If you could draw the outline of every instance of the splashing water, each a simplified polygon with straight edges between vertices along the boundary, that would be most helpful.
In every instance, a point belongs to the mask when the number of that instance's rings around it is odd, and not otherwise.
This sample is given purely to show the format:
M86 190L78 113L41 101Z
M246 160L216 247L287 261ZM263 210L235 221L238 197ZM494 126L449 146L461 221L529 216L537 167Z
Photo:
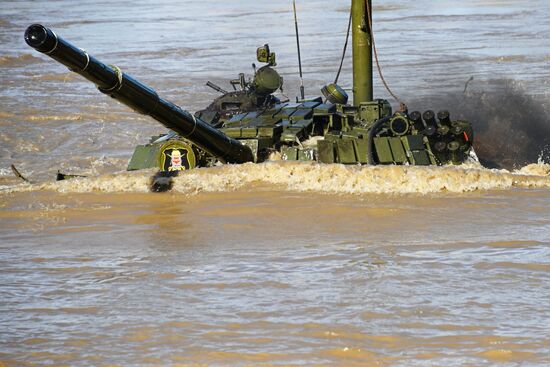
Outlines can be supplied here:
M327 165L318 163L277 161L260 164L226 165L218 167L197 169L185 172L172 179L172 190L179 193L192 194L203 192L230 192L236 190L246 190L257 189L263 186L291 192L308 192L346 194L424 194L445 192L456 193L490 190L506 190L514 188L550 188L550 165L544 163L532 164L512 172L505 170L490 170L473 163L460 166L436 167L402 166L348 166L336 164ZM34 185L22 184L3 191L8 193L12 192L50 190L66 193L75 192L148 192L153 169L139 172L125 173Z

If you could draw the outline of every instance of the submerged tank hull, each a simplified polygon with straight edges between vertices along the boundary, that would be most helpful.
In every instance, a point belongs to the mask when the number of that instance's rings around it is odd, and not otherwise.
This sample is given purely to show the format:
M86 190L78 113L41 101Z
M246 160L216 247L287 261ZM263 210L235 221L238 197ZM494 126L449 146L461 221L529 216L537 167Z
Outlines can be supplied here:
M233 91L228 92L210 82L206 84L222 94L204 109L193 114L162 98L152 89L123 72L116 66L107 65L58 36L50 29L34 23L25 31L25 40L28 45L54 59L95 84L101 92L118 100L136 111L150 116L173 132L152 138L150 142L137 147L128 166L129 170L156 167L163 171L178 171L224 163L261 162L275 155L285 160L305 160L325 163L430 165L459 164L467 159L472 149L473 133L471 126L467 121L453 120L447 111L409 112L402 108L394 114L388 100L372 99L372 52L369 40L372 36L369 25L354 31L354 103L348 105L346 92L333 82L322 89L323 97L297 100L293 103L282 101L273 94L282 87L283 80L275 70L275 55L266 44L257 50L257 61L268 64L258 69L254 66L254 76L248 80L242 72L238 78L230 81ZM352 0L353 24L370 24L369 12L370 2Z

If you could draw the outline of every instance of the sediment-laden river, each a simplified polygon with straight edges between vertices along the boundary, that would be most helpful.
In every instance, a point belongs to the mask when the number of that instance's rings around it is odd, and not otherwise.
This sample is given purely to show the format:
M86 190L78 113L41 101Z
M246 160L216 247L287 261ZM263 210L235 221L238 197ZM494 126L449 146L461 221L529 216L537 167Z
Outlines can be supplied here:
M393 90L414 109L448 108L452 115L471 119L476 129L476 150L486 168L472 162L462 167L370 167L281 162L218 167L187 172L176 178L171 192L154 194L148 188L153 171L123 172L134 146L165 130L159 124L98 93L88 82L26 46L22 34L30 23L41 22L106 63L112 63L157 90L162 96L192 111L202 108L218 94L204 85L208 79L226 88L240 71L251 75L256 48L266 43L277 53L278 69L285 78L284 94L293 99L299 87L291 1L132 1L98 2L60 0L1 2L0 12L0 366L443 366L545 366L550 364L550 166L546 163L550 133L549 109L550 15L545 1L373 1L376 38L382 69ZM320 87L334 79L345 37L349 1L298 0L298 6L307 96L318 96ZM54 183L56 170L90 177ZM352 88L349 54L340 82L347 89ZM21 183L9 169L14 163L34 184ZM375 96L389 98L377 78Z

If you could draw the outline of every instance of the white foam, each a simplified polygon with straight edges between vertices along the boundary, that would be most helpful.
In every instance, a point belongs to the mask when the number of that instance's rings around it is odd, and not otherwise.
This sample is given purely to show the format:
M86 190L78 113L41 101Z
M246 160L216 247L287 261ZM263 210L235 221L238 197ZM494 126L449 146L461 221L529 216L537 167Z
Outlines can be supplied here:
M13 173L11 169L7 168L0 168L0 176L13 176Z
M173 191L185 194L195 194L201 192L220 192L244 189L256 189L261 186L295 192L312 192L346 194L423 194L449 192L458 193L487 190L506 190L514 188L550 188L550 164L532 164L513 172L505 170L492 170L481 167L474 162L460 166L431 167L411 166L353 166L337 164L323 164L312 162L299 162L279 161L260 164L224 165L217 167L196 169L184 172L174 179ZM128 172L31 185L23 184L2 191L13 192L49 190L65 193L70 192L145 192L149 191L150 179L156 170Z

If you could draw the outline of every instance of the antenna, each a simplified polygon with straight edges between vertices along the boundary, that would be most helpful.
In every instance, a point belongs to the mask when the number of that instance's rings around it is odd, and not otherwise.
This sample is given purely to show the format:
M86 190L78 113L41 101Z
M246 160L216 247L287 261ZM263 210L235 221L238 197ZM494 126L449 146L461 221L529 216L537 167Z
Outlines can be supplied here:
M300 87L301 99L304 100L305 98L305 93L303 79L302 67L301 60L300 45L299 36L298 25L296 7L296 2L297 1L293 0L293 6L295 25L296 40L297 44L297 48L299 67L300 83Z

